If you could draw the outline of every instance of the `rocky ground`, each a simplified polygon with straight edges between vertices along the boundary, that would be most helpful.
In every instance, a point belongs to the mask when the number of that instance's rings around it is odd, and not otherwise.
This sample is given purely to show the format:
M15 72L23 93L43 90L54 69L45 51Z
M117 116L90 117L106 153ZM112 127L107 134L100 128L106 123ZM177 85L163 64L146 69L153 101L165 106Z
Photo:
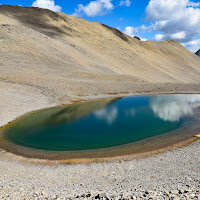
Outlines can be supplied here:
M200 140L199 140L183 148L179 148L159 154L145 158L137 159L129 161L100 163L69 165L64 164L52 165L33 164L26 162L18 162L8 158L5 151L1 153L0 178L0 199L160 199L200 199L200 147Z
M117 30L102 24L88 21L63 14L41 9L0 5L0 127L22 115L32 111L53 106L101 98L127 96L143 94L172 93L200 93L200 78L199 57L187 50L176 41L169 41L157 42L149 41L143 42L125 35ZM0 150L0 199L73 199L160 199L199 199L200 171L200 140L186 147L144 158L128 161L71 165L61 164L45 166L43 162L35 164L27 159L19 159L16 155Z
M43 161L33 161L29 163L30 159L22 158L4 151L0 151L0 199L71 199L166 199L200 199L200 147L199 149L200 141L199 140L187 146L145 158L130 160L132 161L110 162L72 165L61 164L53 165L49 161L49 165L45 165ZM0 98L2 108L0 112L4 117L0 124L2 125L27 112L33 110L56 105L58 103L44 94L38 89L18 84L5 83L1 83L3 87L0 88L0 92L4 95ZM166 84L164 85L139 85L132 89L136 91L126 95L167 92L176 93L187 93L188 90L191 93L199 93L199 85L178 85ZM107 96L99 95L101 96L90 96L85 99L93 99Z
M145 158L135 159L128 161L70 165L62 164L53 164L46 165L41 161L36 161L19 157L1 150L0 155L0 199L13 199L17 200L26 199L160 199L200 199L200 144L199 140L187 146ZM25 85L1 82L0 94L5 94L0 96L1 106L0 115L3 117L0 123L1 126L21 115L36 109L57 105L59 102L48 96L39 89ZM169 84L152 85L136 85L132 88L133 92L127 95L153 93L189 93L199 93L199 85L189 85L179 84L175 85ZM106 95L101 95L97 96L91 96L85 97L85 100L106 97ZM68 102L72 102L69 98ZM117 94L112 95L117 97Z

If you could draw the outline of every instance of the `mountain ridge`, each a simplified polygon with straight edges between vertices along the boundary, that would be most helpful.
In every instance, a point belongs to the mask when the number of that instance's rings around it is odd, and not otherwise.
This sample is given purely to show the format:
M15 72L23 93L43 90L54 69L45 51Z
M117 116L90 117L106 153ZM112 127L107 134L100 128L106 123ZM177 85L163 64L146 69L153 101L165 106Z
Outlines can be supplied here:
M62 13L58 13L45 9L30 7L21 7L0 5L0 80L15 83L27 85L38 88L42 88L47 95L49 93L61 100L69 97L81 97L89 95L124 93L130 92L139 84L157 84L172 83L177 84L182 83L186 84L199 83L200 79L200 58L185 48L178 42L169 40L160 42L146 41L141 41L126 35L118 30L98 22L89 21Z

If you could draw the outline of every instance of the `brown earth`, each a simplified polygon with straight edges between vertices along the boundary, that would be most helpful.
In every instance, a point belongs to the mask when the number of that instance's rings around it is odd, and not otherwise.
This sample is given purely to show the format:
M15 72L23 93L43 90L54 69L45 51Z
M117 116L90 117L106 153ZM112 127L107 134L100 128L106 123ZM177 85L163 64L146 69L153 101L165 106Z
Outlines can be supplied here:
M200 79L200 58L186 49L176 41L165 41L161 42L143 41L130 37L113 28L97 22L91 22L61 13L56 13L52 11L38 8L28 7L28 8L13 6L0 5L0 105L2 108L0 114L3 118L0 125L4 124L18 116L27 112L45 107L69 103L72 101L77 101L112 96L122 96L141 93L180 92L196 92L200 91L199 87Z
M56 13L49 10L0 5L0 127L26 113L38 109L92 99L140 94L171 93L200 93L200 58L186 49L176 41L165 41L161 42L143 41L130 37L111 27L95 22L91 22L61 13ZM0 198L27 199L34 199L40 195L42 199L55 197L64 197L102 191L115 195L131 193L133 188L143 190L152 189L156 192L181 188L190 187L190 191L199 191L199 140L189 146L149 157L144 159L134 160L121 163L117 162L67 166L63 165L53 166L34 165L16 161L17 156L1 150L0 155L0 178L1 182L0 189Z

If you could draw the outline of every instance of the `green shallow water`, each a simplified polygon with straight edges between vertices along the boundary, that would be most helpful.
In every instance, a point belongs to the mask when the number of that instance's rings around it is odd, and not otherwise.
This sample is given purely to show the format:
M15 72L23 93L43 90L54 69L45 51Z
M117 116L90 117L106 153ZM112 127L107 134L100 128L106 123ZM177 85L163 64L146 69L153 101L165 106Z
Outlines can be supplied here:
M19 119L4 130L3 135L4 139L21 146L34 148L35 149L57 151L70 151L96 149L118 146L131 143L163 134L176 129L180 127L182 123L193 115L193 110L200 105L200 95L157 95L153 96L144 96L128 97L116 99L110 99L88 102L70 106L58 107L35 112L25 116Z

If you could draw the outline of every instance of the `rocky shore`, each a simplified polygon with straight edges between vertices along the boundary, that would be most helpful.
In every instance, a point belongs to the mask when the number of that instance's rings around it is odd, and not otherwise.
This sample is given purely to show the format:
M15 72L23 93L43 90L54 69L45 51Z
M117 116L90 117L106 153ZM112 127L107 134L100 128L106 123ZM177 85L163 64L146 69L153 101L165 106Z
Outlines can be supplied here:
M125 161L83 164L72 165L51 163L47 164L42 161L28 159L0 150L0 199L12 199L16 200L27 199L156 199L160 200L165 199L200 199L200 144L200 139L191 144L181 148L174 148L173 150L143 158ZM0 111L3 120L0 123L1 126L21 115L30 111L59 104L47 97L38 90L34 90L30 87L17 84L5 83L1 83L4 87L0 87L0 92L7 95L1 101L2 109ZM129 95L140 94L144 94L144 89L148 93L160 93L160 91L166 93L170 92L175 93L187 93L188 90L191 93L199 93L199 85L169 85L165 84L158 87L149 85L144 86L138 85L137 91ZM86 99L102 98L107 96L102 95L97 97L93 96ZM10 99L15 99L15 101L10 101Z
M70 165L63 164L53 165L34 164L27 162L21 162L8 159L7 152L1 152L0 177L0 199L86 199L159 199L200 199L200 147L200 140L182 148L177 148L170 151L145 158L137 159L129 161L84 164Z
M187 200L194 199L199 200L200 198L199 186L198 189L191 188L188 184L184 189L174 190L155 191L149 190L144 191L144 190L135 191L131 193L123 193L116 195L112 194L108 194L104 192L99 192L93 193L91 194L90 192L80 195L75 195L71 197L64 197L64 195L61 197L54 195L51 196L44 192L38 193L39 192L34 192L31 196L29 195L23 195L22 199L53 199L58 200L65 199L74 200L83 199L94 200L92 199L112 200L116 199L121 200L132 200L130 199L137 200L162 200L160 199L167 200L167 199L174 200ZM2 199L12 199L9 195L5 195L4 198L2 195ZM16 200L16 195L12 198Z
M118 97L149 94L172 93L187 93L200 94L200 58L175 41L170 40L161 42L143 41L127 36L118 30L96 22L88 21L61 13L56 13L49 10L30 7L12 6L0 5L0 127L31 111L60 105L80 102L90 100L111 97ZM126 161L68 165L59 163L54 165L50 161L48 165L41 161L35 161L17 156L0 149L0 199L11 199L15 200L28 199L156 199L200 199L199 193L200 183L200 142L199 140L185 147L143 158Z

